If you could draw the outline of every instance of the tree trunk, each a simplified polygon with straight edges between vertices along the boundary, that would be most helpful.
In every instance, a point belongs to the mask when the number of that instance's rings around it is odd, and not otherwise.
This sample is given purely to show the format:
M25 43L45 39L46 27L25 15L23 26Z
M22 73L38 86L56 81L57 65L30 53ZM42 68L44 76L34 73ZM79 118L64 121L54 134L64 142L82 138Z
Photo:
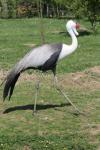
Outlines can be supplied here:
M44 44L45 42L44 30L44 26L43 23L44 25L43 20L43 6L41 0L40 0L39 5L39 10L40 24L40 34L41 40L41 44Z
M52 6L53 12L53 17L57 17L56 16L55 6L54 5Z
M59 6L57 4L57 16L59 19Z
M46 14L47 12L46 16L49 17L49 5L47 3L47 11Z
M1 0L2 8L2 18L8 18L8 9L7 0Z
M90 18L89 16L89 20L91 24L93 32L97 31L96 30L96 18L97 17L93 16Z

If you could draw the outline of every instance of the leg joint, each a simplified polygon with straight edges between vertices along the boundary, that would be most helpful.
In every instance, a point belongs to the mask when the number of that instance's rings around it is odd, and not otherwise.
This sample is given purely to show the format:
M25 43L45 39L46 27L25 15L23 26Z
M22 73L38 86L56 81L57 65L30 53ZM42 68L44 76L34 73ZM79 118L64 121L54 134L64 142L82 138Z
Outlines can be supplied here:
M39 80L38 83L37 81L35 86L38 91L39 87L39 82L40 84Z

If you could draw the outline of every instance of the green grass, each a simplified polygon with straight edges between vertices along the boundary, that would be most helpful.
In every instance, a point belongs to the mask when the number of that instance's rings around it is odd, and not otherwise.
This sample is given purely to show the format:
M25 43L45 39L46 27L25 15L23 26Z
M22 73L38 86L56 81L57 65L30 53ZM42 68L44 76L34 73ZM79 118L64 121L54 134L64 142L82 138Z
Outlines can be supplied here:
M40 21L37 19L19 19L15 20L0 20L0 67L2 68L6 68L6 69L10 68L22 57L31 49L27 46L23 45L25 44L32 43L37 45L41 45L40 32ZM98 65L100 65L99 57L100 53L99 49L100 45L100 34L95 35L81 37L78 37L79 45L79 46L75 53L74 53L61 62L58 67L58 71L61 72L74 72ZM71 44L71 40L70 37L65 34L58 34L57 32L62 31L66 32L66 26L65 28L66 20L49 19L44 19L45 39L47 44L48 43L53 43L58 42ZM80 21L81 24L89 28L90 28L89 24L88 22L84 22L84 23ZM100 29L99 31L98 29L98 33L100 33ZM99 25L98 28L99 29Z
M98 34L88 36L78 37L79 46L75 53L74 53L67 58L60 62L57 69L58 71L58 76L60 79L60 83L62 83L62 87L69 96L75 105L81 110L85 112L86 116L78 115L74 114L75 110L72 106L66 105L66 101L56 91L52 86L51 78L49 74L46 76L46 80L41 79L41 85L40 94L38 98L37 112L35 116L32 115L32 111L33 107L35 90L34 86L35 82L34 80L36 77L33 72L33 80L28 77L17 84L10 102L8 101L2 102L2 88L0 88L1 101L0 102L0 150L66 150L98 150L99 146L100 136L100 95L100 77L99 73L95 72L91 72L91 70L85 72L85 76L79 78L78 83L74 81L74 78L79 76L76 72L83 71L92 67L96 66L100 66L100 30L98 25ZM40 39L39 24L39 20L35 18L36 19L30 19L0 20L0 64L1 70L9 70L25 53L29 51L30 47L23 45L26 44L32 43L40 46L41 41ZM49 19L44 19L45 29L45 35L47 43L55 42L70 43L71 41L69 37L64 34L59 34L55 31L66 31L65 26L66 20ZM79 21L87 27L90 28L89 22ZM75 72L75 74L70 74L71 72Z
M0 123L0 148L4 150L6 149L9 150L18 149L22 149L26 146L31 149L36 150L40 149L47 150L53 150L57 149L58 150L62 149L69 150L94 150L98 147L100 138L99 133L96 135L92 135L92 130L96 130L96 126L100 123L99 110L99 101L100 93L98 90L87 92L80 90L73 89L72 92L68 87L67 92L69 93L71 100L81 109L79 110L84 110L87 115L86 117L81 115L77 116L73 114L76 111L70 106L65 106L63 105L65 102L63 98L57 94L55 90L50 88L48 84L42 82L41 85L40 96L38 100L38 105L37 107L38 111L36 115L32 117L33 102L32 98L34 93L34 87L33 89L34 81L33 83L27 82L17 85L13 96L10 102L1 103L0 109L2 113L5 109L9 113L1 114ZM49 108L50 104L52 106ZM66 88L66 85L63 87Z

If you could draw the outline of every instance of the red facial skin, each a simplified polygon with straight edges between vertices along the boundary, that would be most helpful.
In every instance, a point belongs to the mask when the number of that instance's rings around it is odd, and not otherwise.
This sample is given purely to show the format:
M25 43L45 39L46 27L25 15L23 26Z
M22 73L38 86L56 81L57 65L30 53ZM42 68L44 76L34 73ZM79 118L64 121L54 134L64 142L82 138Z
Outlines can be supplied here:
M76 29L79 29L80 28L80 24L78 23L76 23Z

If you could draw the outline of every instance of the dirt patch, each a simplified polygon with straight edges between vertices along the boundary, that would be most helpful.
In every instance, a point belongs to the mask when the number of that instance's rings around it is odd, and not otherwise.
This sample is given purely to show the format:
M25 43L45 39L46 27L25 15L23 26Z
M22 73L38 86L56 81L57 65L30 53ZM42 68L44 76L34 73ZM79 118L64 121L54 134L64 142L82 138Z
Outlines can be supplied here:
M71 73L67 73L63 75L59 74L57 75L58 77L59 85L60 83L63 87L68 88L82 89L85 90L95 90L100 89L100 66L97 66L86 70L82 72ZM36 80L36 78L38 78L38 73L33 72L31 73L26 72L22 73L19 79L19 82L18 83L27 81L31 81L31 82ZM41 77L42 82L46 81L47 82L51 84L53 84L53 78L51 74L44 74L46 75L42 75L45 77ZM2 82L6 76L8 72L9 71L0 70L0 81ZM40 77L41 75L41 74L39 75Z
M23 148L23 150L31 150L29 146L27 145L26 144Z
M0 82L2 82L4 80L7 75L8 71L0 70Z
M92 68L91 68L88 70L86 71L94 72L98 74L99 74L100 77L100 66L96 66Z
M99 150L100 150L100 146L96 149Z
M30 43L25 43L27 44L22 44L31 48L37 47L36 46L36 44Z
M71 73L63 75L62 75L61 79L62 77L62 81L61 81L63 85L73 88L75 88L87 90L90 89L88 90L93 90L100 89L100 66L92 68L86 70L82 72Z
M58 75L58 79L59 83L60 84L65 87L72 88L77 88L87 90L87 89L92 90L99 89L100 87L100 67L93 67L95 68L91 68L82 72L71 73L67 73L63 75ZM24 81L26 80L31 81L35 81L36 79L37 78L38 78L36 73L29 74L27 73L23 73L20 78L20 81ZM45 79L47 81L51 84L53 84L53 78L51 74L46 74L42 76L44 77L40 79L42 80L43 78L43 83ZM40 75L41 77L41 74Z
M100 135L100 124L96 124L98 125L94 125L91 129L90 131L91 135Z

